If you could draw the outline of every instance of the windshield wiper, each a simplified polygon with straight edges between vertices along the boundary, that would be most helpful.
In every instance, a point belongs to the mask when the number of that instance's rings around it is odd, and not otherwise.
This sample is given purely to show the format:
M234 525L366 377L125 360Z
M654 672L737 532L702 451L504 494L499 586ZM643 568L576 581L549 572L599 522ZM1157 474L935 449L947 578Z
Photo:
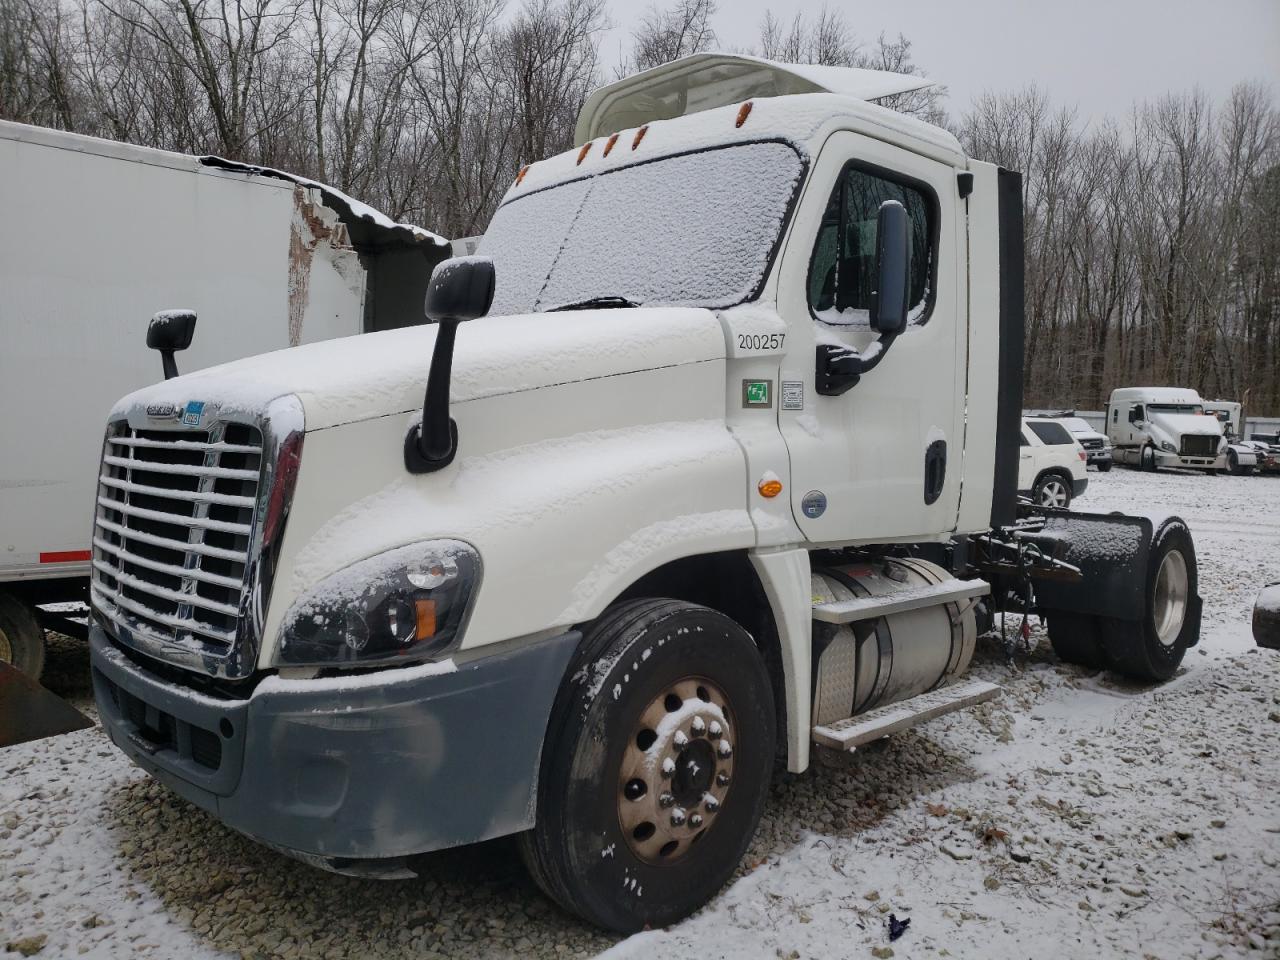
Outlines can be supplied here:
M551 308L545 312L554 312L575 310L632 308L641 307L640 303L621 296L610 295L589 298Z

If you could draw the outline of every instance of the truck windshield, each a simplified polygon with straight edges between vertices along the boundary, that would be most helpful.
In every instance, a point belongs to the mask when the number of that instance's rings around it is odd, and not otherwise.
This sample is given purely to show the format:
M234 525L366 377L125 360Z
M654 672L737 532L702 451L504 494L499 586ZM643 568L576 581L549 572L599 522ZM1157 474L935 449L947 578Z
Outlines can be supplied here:
M773 141L741 144L668 157L577 180L508 200L496 213L477 250L495 260L496 284L492 315L551 311L568 305L604 301L651 306L729 307L755 296L767 270L805 166L791 145Z
M1204 410L1203 406L1196 404L1147 404L1147 410L1149 414L1204 414Z

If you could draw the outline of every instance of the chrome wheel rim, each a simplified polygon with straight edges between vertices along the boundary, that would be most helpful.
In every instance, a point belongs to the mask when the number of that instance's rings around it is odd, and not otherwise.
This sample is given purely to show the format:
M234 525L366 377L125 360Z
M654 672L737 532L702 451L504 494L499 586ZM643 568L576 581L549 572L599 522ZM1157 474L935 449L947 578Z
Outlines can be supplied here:
M1171 550L1163 559L1157 574L1152 607L1154 629L1161 644L1169 648L1175 644L1184 624L1189 597L1189 579L1186 561L1179 550Z
M662 864L680 861L712 827L721 815L732 783L734 714L722 690L705 678L689 677L671 685L651 701L639 717L621 761L617 790L618 821L626 842L636 857L648 863Z
M1067 502L1067 494L1064 482L1060 480L1052 479L1045 482L1041 489L1040 501L1042 506L1051 507L1065 507Z

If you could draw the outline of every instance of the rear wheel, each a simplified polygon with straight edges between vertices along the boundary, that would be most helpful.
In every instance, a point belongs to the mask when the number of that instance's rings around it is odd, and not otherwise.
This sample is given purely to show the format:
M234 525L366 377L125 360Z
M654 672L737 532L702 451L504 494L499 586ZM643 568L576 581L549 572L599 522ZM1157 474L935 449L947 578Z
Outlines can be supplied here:
M1039 506L1064 509L1069 506L1072 496L1072 483L1059 473L1049 473L1041 476L1037 481L1033 489L1034 500Z
M1199 623L1197 604L1197 566L1193 543L1189 530L1182 521L1175 518L1165 522L1155 533L1149 554L1144 615L1140 622L1105 619L1101 621L1104 649L1113 669L1134 679L1164 681L1174 675L1188 648L1198 639Z
M711 609L673 600L643 600L624 603L606 613L591 629L557 699L550 722L539 784L537 826L521 837L521 850L533 877L550 897L590 922L622 933L671 924L703 905L729 879L751 840L762 812L774 756L775 718L771 685L761 657L749 635L735 622Z
M45 657L45 637L32 609L11 595L0 593L0 660L9 663L37 681L42 673Z

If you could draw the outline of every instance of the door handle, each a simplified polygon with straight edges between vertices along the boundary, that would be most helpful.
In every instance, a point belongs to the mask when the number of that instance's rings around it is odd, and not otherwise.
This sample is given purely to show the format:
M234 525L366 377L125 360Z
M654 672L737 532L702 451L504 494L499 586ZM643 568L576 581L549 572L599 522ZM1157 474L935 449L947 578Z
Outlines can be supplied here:
M946 440L934 440L927 448L925 454L924 483L924 501L926 505L932 504L938 500L945 484L946 466Z

